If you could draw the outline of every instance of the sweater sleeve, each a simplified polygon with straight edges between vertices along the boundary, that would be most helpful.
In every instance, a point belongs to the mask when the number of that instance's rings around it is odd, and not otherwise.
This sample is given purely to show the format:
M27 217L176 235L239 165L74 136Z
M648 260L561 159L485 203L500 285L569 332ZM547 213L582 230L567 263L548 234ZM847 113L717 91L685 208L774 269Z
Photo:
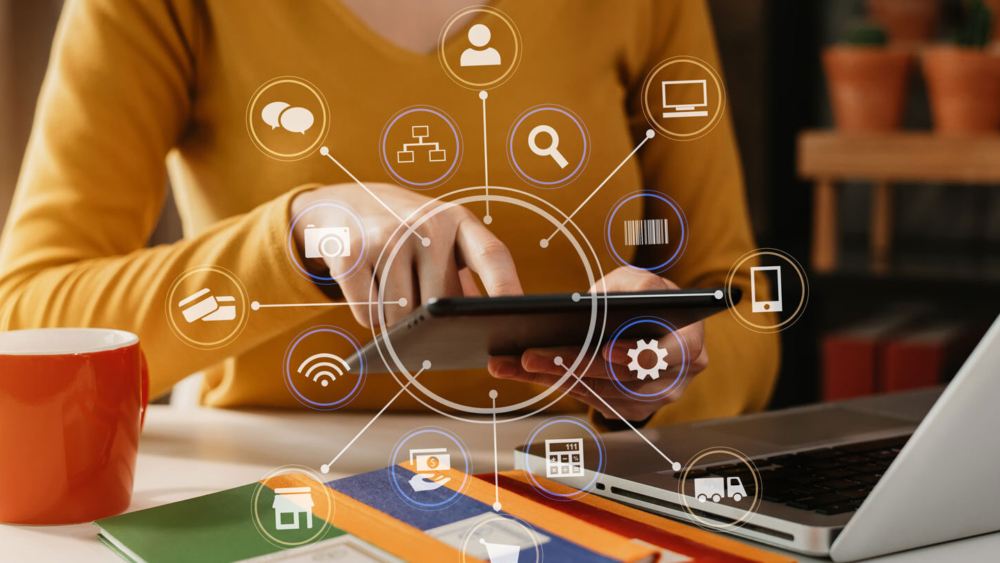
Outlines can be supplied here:
M672 140L657 134L639 153L645 189L659 191L676 200L688 219L688 245L680 261L661 274L685 288L724 287L729 270L741 256L755 249L747 208L741 165L730 116L728 111L715 128L703 137L689 141ZM779 341L776 334L761 334L745 328L727 311L706 320L705 346L709 356L709 367L695 378L678 401L658 411L649 422L653 425L686 420L731 416L764 409L769 400L778 371ZM641 34L634 55L634 72L630 73L630 111L634 136L639 139L649 127L641 109L640 90L647 73L661 61L680 55L693 56L707 62L722 73L707 5L703 0L685 0L676 2L650 2L650 16L635 24L649 34ZM749 296L749 278L745 267L735 275L733 285ZM646 209L647 218L669 217L666 210L654 205ZM652 263L661 263L666 257L640 256ZM749 299L739 306L749 314Z
M0 330L68 326L119 328L138 334L151 367L151 396L162 394L183 377L256 345L303 320L303 314L279 311L268 315L268 323L250 322L236 342L215 350L193 349L171 334L163 308L169 287L185 270L204 265L221 266L241 279L251 297L265 302L277 294L285 301L321 301L326 299L316 286L294 274L286 262L284 244L292 191L239 216L227 218L201 234L171 245L144 248L160 214L166 191L165 157L188 126L192 104L198 35L197 11L182 1L106 0L69 0L60 21L31 136L0 249Z

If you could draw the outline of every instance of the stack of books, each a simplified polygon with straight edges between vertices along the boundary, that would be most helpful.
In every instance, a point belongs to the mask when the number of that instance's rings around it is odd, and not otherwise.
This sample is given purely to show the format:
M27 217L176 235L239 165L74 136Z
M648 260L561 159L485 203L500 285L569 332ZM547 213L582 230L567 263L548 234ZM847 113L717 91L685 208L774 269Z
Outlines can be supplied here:
M718 563L735 562L785 563L793 560L715 534L590 495L569 503L553 500L536 492L519 470L474 478L450 469L441 488L421 493L430 507L439 501L449 501L446 509L432 510L409 503L393 486L405 487L413 474L401 466L356 475L320 485L305 475L292 473L193 499L96 521L100 540L128 561L152 563L214 563L240 561L262 562L391 563L399 562L526 563L546 562L599 563ZM536 477L550 492L572 492L568 487ZM317 494L316 486L329 488ZM499 497L501 509L494 510Z

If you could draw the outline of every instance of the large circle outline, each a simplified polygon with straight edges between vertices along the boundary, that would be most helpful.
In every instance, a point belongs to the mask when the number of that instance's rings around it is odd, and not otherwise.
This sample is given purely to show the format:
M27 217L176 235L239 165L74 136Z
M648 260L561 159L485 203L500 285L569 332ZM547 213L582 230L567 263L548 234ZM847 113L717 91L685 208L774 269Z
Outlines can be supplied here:
M464 144L460 129L457 123L450 115L436 107L423 105L418 105L405 108L393 115L383 128L380 138L379 147L379 156L384 169L394 179L417 191L432 189L448 181L457 171L464 156ZM456 145L455 156L449 168L439 177L429 182L414 182L407 179L397 172L395 168L391 165L386 146L388 135L391 129L399 119L413 112L424 112L436 115L446 123L452 131Z
M808 278L801 264L792 256L786 252L773 248L762 248L747 253L740 257L729 271L726 279L725 294L729 310L736 320L745 327L751 330L762 334L780 332L792 326L804 315L804 311L809 299L809 285ZM745 318L736 308L736 304L732 298L732 287L734 278L739 269L746 261L758 256L774 256L786 261L794 268L799 278L802 291L798 305L794 313L776 325L760 325Z
M338 327L327 325L318 325L305 330L295 337L286 349L283 361L283 373L286 386L293 396L303 405L312 409L322 411L332 411L340 409L354 400L360 393L366 380L366 361L360 345L351 334ZM312 335L320 332L324 332L336 334L351 344L360 363L356 382L350 393L338 400L330 403L322 403L310 400L299 391L294 382L290 362L295 349L303 340Z
M419 217L415 222L413 218L425 209L457 194L483 191L483 195L470 196L456 201L447 201L450 205L486 201L512 203L536 212L557 227L557 232L562 232L578 250L588 274L588 280L593 284L604 276L595 252L581 229L559 210L546 201L532 194L516 189L490 186L488 196L483 186L452 191L426 203L411 213L392 235L396 242L392 247L386 246L380 254L369 294L375 293L377 297L377 313L370 312L370 324L381 359L394 378L409 395L428 408L444 416L457 420L478 424L489 424L494 422L480 418L468 418L450 413L432 404L414 392L411 388L417 388L431 400L464 413L476 415L504 414L529 407L551 395L575 374L582 358L589 355L589 360L583 370L587 370L600 352L598 344L603 337L606 319L606 292L602 286L598 299L593 299L590 330L581 352L567 370L566 374L557 382L541 393L528 401L505 407L470 407L445 400L427 389L406 370L395 353L387 334L385 340L379 339L375 327L386 325L384 291L386 284L382 283L376 288L375 279L385 279L385 271L403 243L414 234L423 221L444 210L445 206L439 206L430 213ZM574 380L559 396L543 407L532 412L505 419L496 419L496 423L513 422L541 412L565 396L577 384ZM559 221L526 200L534 200L549 206L552 210L565 218L564 222ZM568 229L569 224L573 227L591 254L592 264L587 261L581 244ZM499 194L504 192L515 194L527 198L523 201ZM599 324L596 318L599 307L602 317ZM598 324L600 332L595 340ZM598 348L590 352L592 344Z
M685 213L678 203L669 196L658 192L644 190L630 193L622 197L612 208L605 221L604 237L606 246L609 252L618 264L631 270L639 272L661 273L671 268L683 257L689 241L688 232L688 223ZM668 205L675 213L680 221L681 230L680 234L681 240L671 257L658 265L646 268L634 265L625 260L619 254L612 241L611 229L614 218L617 213L624 204L639 197L649 197L657 199Z
M698 58L690 56L675 56L661 62L648 73L641 89L641 103L644 115L652 127L662 135L670 139L680 141L693 141L706 135L710 132L720 123L725 112L726 102L726 93L724 84L718 72L708 63ZM686 63L693 64L707 71L715 84L719 98L719 108L707 124L697 131L690 133L676 133L665 128L653 117L653 113L648 106L648 90L653 81L653 77L666 67L678 63Z
M298 259L299 252L294 237L295 228L304 215L309 211L318 207L335 207L347 212L356 223L361 236L362 246L355 262L349 270L339 277L341 282L351 277L359 271L365 262L369 248L368 242L367 227L363 219L355 210L345 203L333 200L321 200L311 204L297 213L288 224L285 249L288 260L300 275L319 285L336 285L340 283L332 277L314 274L305 269Z
M614 365L609 358L604 358L608 375L617 389L627 397L646 402L650 402L660 400L676 391L687 375L690 362L687 342L682 333L671 324L664 320L653 316L644 316L631 319L619 327L609 341L609 348L613 348L619 338L628 328L643 323L650 323L658 325L666 329L677 339L680 344L682 355L681 362L681 368L674 380L667 388L655 393L639 393L627 388L618 378L614 371Z
M444 509L454 504L460 500L471 483L473 472L473 465L471 452L464 442L456 433L442 427L426 426L414 429L406 433L396 442L389 459L389 478L394 491L404 502L420 510L433 511ZM413 499L402 490L395 476L395 472L399 467L396 461L400 451L407 441L419 435L427 433L442 435L449 439L462 451L465 468L463 482L447 499L437 503L422 503Z
M296 161L307 157L323 143L329 133L331 113L327 101L321 91L315 86L306 80L298 77L290 76L282 76L268 81L258 88L253 95L247 107L245 119L245 125L252 142L260 150L272 158L283 161ZM323 121L321 133L313 143L304 150L293 153L281 153L269 148L257 136L253 123L253 118L256 113L255 107L258 100L269 88L284 83L293 83L308 89L318 101L323 111Z
M168 290L165 302L165 313L169 327L176 337L192 347L205 350L211 350L223 347L234 341L243 331L248 323L249 317L248 305L249 301L246 289L236 275L219 266L199 266L187 270L176 278ZM177 324L171 313L171 305L174 301L176 292L181 282L188 277L197 273L206 271L222 275L234 285L240 294L242 305L240 309L240 318L236 326L226 337L210 342L204 342L188 337Z
M521 114L512 125L508 133L506 146L507 158L513 169L522 180L540 189L555 189L563 187L576 180L586 168L591 155L591 145L589 132L581 118L567 108L554 104L545 104L532 107ZM577 126L584 141L584 151L575 169L563 178L552 182L547 182L535 179L522 170L514 154L514 143L517 130L521 123L528 117L538 112L547 110L559 112L571 119Z
M516 70L521 62L522 48L521 36L516 25L510 17L500 10L491 6L475 6L461 10L453 15L445 24L439 37L437 51L440 64L450 78L462 87L474 90L488 90L498 87L508 80ZM445 54L446 46L449 46L449 31L456 21L470 13L483 13L493 15L505 23L513 35L515 48L514 55L514 61L505 72L494 80L483 82L474 82L463 79L452 69ZM480 22L481 16L477 16L474 21L470 22L470 27Z
M335 517L336 509L335 498L330 489L325 483L321 477L308 467L293 464L279 467L271 471L262 479L257 482L251 500L251 518L259 534L268 542L282 549L288 549L312 544L318 541L332 526L332 521ZM300 542L285 542L275 537L266 530L261 522L257 504L260 493L267 486L263 482L272 477L286 474L286 471L293 469L304 474L316 483L320 485L327 499L330 509L329 518L321 518L324 523L317 532L307 539Z
M606 466L606 447L598 432L585 422L577 418L569 416L561 416L541 423L534 428L525 441L523 455L527 458L530 454L530 447L535 441L538 434L546 428L554 424L572 424L583 429L590 435L597 446L599 457L598 464L593 476L586 486L572 493L561 494L550 491L537 481L536 476L527 467L527 463L522 471L534 489L541 494L552 500L563 502L574 501L589 495L598 482Z

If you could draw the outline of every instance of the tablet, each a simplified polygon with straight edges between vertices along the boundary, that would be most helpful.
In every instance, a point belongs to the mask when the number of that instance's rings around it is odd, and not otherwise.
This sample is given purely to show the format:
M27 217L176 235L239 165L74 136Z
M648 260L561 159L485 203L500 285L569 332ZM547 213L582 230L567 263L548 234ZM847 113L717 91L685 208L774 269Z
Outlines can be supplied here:
M391 362L394 373L399 370L389 351L389 345L403 367L412 374L418 372L425 361L430 361L433 370L485 369L491 355L519 355L528 348L563 346L581 347L586 341L592 324L596 325L591 341L608 341L622 326L639 317L655 317L678 329L711 316L739 302L741 294L738 288L732 288L732 300L727 300L721 288L607 294L607 300L587 294L560 294L501 297L465 297L432 299L384 331L348 360L353 372L360 372L362 354L367 373L391 373L384 362ZM640 332L630 329L622 332L623 336L647 338L664 336L669 330L654 323L640 323L635 326Z

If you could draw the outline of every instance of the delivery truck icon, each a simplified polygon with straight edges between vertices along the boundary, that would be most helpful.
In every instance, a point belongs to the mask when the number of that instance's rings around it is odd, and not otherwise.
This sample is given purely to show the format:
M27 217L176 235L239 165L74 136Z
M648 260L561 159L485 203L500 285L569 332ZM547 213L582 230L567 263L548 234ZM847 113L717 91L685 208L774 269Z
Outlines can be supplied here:
M739 477L706 477L695 479L695 495L699 502L706 502L709 498L714 502L719 502L723 497L727 496L738 502L747 496L746 491Z

